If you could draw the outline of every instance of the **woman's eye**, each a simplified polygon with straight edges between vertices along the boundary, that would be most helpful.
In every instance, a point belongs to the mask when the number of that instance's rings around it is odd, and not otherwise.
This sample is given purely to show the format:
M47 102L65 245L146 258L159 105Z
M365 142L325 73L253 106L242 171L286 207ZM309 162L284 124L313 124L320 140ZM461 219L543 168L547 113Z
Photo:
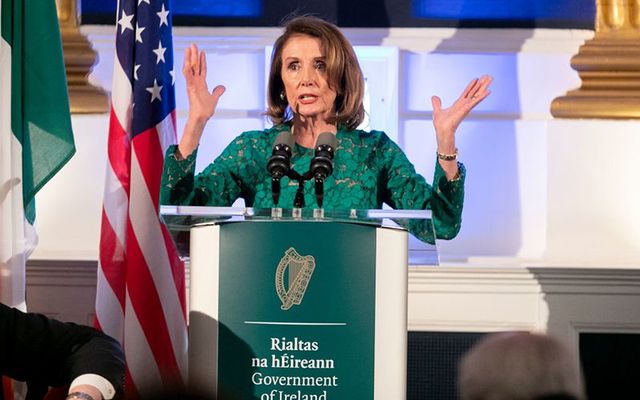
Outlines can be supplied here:
M326 70L326 63L322 61L318 61L320 62L316 62L315 66L317 70L321 70L322 71Z
M293 71L297 71L300 68L299 63L295 62L291 62L293 63L288 64L288 69Z

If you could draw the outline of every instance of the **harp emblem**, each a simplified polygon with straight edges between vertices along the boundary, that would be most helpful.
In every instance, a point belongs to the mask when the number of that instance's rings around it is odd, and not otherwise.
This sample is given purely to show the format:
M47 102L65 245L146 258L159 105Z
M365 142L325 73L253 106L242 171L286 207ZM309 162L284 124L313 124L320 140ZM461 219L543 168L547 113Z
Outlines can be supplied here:
M281 310L288 310L294 305L300 305L304 296L311 277L315 267L315 260L313 256L302 256L292 247L286 250L284 255L280 261L276 270L275 279L276 292L282 303Z

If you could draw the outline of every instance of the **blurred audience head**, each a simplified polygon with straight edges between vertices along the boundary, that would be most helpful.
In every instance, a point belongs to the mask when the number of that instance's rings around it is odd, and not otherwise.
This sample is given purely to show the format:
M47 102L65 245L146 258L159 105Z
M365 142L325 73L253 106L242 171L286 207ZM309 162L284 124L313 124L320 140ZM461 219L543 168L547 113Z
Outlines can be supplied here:
M461 360L458 373L458 390L461 400L524 400L563 399L584 400L585 396L581 373L577 360L568 348L554 338L541 334L522 332L512 332L487 335L476 344Z

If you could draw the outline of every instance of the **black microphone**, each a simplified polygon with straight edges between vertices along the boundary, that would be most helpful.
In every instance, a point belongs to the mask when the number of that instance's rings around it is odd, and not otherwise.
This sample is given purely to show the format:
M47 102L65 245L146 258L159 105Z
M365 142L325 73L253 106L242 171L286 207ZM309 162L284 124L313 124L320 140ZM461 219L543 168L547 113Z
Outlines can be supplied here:
M324 185L324 180L333 173L333 164L334 152L337 145L337 139L335 134L328 132L324 132L319 135L316 143L314 156L310 164L310 171L315 180L315 191L317 203L319 208L322 208Z
M293 138L292 134L288 131L284 131L277 136L274 142L272 150L272 154L267 163L267 169L272 178L272 197L276 207L278 204L280 193L280 179L288 173L291 167L290 159L292 154Z

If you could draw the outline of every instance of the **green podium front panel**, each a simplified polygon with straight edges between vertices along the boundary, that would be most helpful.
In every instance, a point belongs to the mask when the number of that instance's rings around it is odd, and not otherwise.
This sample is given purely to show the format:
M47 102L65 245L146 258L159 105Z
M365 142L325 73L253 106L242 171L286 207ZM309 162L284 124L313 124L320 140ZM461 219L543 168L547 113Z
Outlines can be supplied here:
M374 374L376 227L345 223L265 221L246 223L228 223L220 226L219 269L217 392L222 399L330 400L343 399L374 399Z

